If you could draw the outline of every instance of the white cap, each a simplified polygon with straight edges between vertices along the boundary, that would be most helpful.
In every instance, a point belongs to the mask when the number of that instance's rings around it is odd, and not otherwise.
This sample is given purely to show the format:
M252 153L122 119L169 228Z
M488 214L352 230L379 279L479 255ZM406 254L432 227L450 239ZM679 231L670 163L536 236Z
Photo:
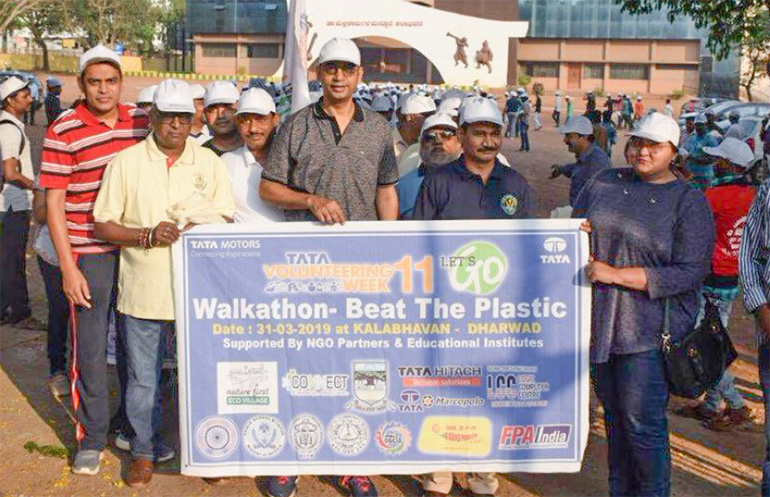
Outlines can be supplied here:
M195 108L188 84L183 81L172 79L167 79L160 83L155 91L153 102L155 107L159 110L165 112L187 113L194 114Z
M60 87L62 86L62 82L57 78L52 76L49 76L46 80L47 85L49 86L56 87Z
M570 95L565 95L565 99L571 99Z
M517 91L518 94L522 94L526 92L526 91L523 87L519 87L517 90Z
M417 94L411 94L405 101L401 109L401 113L405 115L412 114L419 114L431 112L436 112L436 107L435 103L429 96Z
M200 99L204 99L205 95L205 89L202 85L196 84L190 84L190 92L193 99L194 100Z
M555 93L556 96L560 96L561 95L561 91L560 90L556 90Z
M451 88L442 94L442 101L447 100L451 98L458 98L461 100L466 98L467 94L463 91L459 89L455 88Z
M145 87L141 90L138 95L136 100L136 104L143 104L147 103L152 104L154 99L155 92L159 85L150 85L152 86Z
M361 63L361 58L360 51L352 40L344 38L333 38L325 43L321 49L319 54L318 65L323 64L327 62L334 61L348 62L360 67Z
M642 100L642 96L640 95L639 94L636 98L636 100Z
M235 115L246 114L252 114L267 115L271 113L276 113L276 107L272 97L263 88L250 88L241 94L238 104L238 109Z
M677 149L679 145L681 131L676 121L669 117L661 113L655 112L648 115L641 119L628 136L637 137L647 139L659 143L669 142Z
M380 112L387 112L393 110L393 105L392 101L389 97L382 95L378 95L373 101L371 105L373 111Z
M96 63L107 62L117 66L122 71L122 67L120 57L117 53L104 46L99 44L82 54L79 60L79 71L81 75L89 65Z
M592 122L586 116L574 116L565 123L565 125L559 128L559 132L565 135L572 133L588 136L595 134Z
M726 159L734 165L747 169L751 166L755 159L754 154L748 144L738 139L731 137L725 137L718 147L704 147L703 151L710 156L719 157Z
M471 124L481 122L489 122L503 127L503 120L501 112L494 101L481 97L470 97L464 101L460 119L461 124Z
M204 107L208 107L212 105L221 104L234 104L239 101L240 94L237 88L231 82L225 81L214 81L206 87L204 99Z
M612 98L612 94L611 93L607 93L606 96L608 98Z
M452 117L446 114L442 113L437 113L430 116L425 120L421 129L421 136L427 131L433 128L441 126L451 128L456 130L458 127Z
M0 86L0 104L8 97L13 94L29 86L30 82L26 82L23 80L15 76L11 76L4 81Z
M442 100L438 107L437 112L447 114L453 117L457 117L459 114L459 109L462 103L463 99L455 97L450 97L452 98Z

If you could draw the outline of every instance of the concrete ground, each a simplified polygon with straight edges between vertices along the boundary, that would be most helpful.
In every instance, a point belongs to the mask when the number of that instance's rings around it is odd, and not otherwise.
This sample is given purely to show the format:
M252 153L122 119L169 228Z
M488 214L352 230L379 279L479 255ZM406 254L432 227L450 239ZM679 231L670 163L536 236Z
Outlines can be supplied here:
M100 474L94 478L70 474L70 460L24 449L33 445L71 449L75 446L72 424L44 387L47 377L46 338L44 332L23 330L4 326L0 328L0 455L0 496L83 496L175 496L184 497L203 496L236 497L262 495L251 478L235 478L223 487L211 487L199 479L179 476L179 459L158 466L150 486L136 491L124 485L121 478L129 463L128 454L113 449L109 450ZM764 450L762 426L756 424L737 431L718 433L705 429L698 421L670 415L673 469L672 490L673 496L749 496L758 494ZM582 471L576 474L501 474L499 496L599 496L607 494L606 440L596 401L592 399L592 427ZM523 173L534 188L539 206L539 216L567 203L569 185L567 179L548 180L550 165L572 160L550 120L544 118L545 129L531 132L532 153L520 153L518 140L506 140L503 151L514 167ZM731 321L731 333L740 356L732 368L740 390L761 420L764 416L757 376L756 350L751 319L737 303ZM419 496L419 486L408 476L382 476L374 478L382 497ZM30 253L27 269L33 309L36 317L45 320L45 305L43 287L34 257ZM298 497L330 497L342 495L329 481L313 477L303 477L299 485ZM130 77L126 82L126 100L132 100L139 88L153 81ZM27 130L38 159L45 127L38 125ZM65 80L65 103L75 98L74 81ZM168 410L165 421L172 427L168 440L174 442L174 411ZM619 147L615 147L614 164L620 167ZM685 401L672 399L672 407L683 405ZM45 121L42 112L38 114L38 123ZM461 475L461 487L466 482ZM455 495L463 495L459 488Z

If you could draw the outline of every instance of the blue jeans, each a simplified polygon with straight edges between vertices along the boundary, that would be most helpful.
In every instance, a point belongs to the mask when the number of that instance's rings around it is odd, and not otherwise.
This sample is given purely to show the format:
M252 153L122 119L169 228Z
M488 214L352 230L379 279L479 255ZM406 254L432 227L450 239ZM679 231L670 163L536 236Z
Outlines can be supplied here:
M160 386L163 351L163 338L174 326L173 321L146 320L123 315L124 332L122 336L124 341L128 378L125 403L128 420L134 432L131 447L132 456L136 459L154 459L162 423L160 404Z
M522 122L520 124L521 150L530 151L530 145L529 138L528 134L529 124Z
M506 138L510 138L513 134L515 127L516 129L516 133L518 137L518 128L517 124L518 118L518 112L506 112L507 121L507 125L505 135Z
M608 443L609 496L650 496L667 497L670 493L670 482L671 464L667 410L669 395L662 354L658 349L645 352L625 355L611 355L608 362L591 365L592 380L597 395L605 410L604 416Z
M763 478L761 490L762 497L770 497L770 344L766 343L762 343L758 349L758 366L760 382L762 390L765 410L765 421L764 425L765 435L765 460L762 465Z

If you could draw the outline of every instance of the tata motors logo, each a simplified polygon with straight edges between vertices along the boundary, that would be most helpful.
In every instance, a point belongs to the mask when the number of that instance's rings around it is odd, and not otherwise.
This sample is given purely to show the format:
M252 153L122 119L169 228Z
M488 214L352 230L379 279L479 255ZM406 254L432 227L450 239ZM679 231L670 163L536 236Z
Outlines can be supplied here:
M450 259L457 262L450 267L449 274L451 285L456 290L481 295L489 294L495 291L503 281L507 272L508 262L503 252L494 244L483 241L474 241L459 248Z
M567 448L570 440L572 425L566 424L555 424L553 425L507 425L502 427L498 445L498 450L550 449L554 449Z
M569 264L570 260L569 256L563 253L567 248L567 242L563 238L557 237L548 237L543 243L543 247L546 253L547 254L540 255L541 262L545 264Z

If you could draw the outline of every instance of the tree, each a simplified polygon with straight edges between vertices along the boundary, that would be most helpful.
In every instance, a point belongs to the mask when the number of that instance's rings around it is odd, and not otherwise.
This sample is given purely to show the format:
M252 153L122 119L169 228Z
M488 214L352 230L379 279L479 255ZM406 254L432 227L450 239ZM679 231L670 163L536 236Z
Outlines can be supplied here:
M19 16L17 21L19 25L29 29L33 37L34 42L42 49L42 71L49 71L50 69L48 49L45 40L46 36L61 32L63 24L63 19L61 7L61 2L58 0L50 0L44 4L40 5L25 12Z
M79 37L82 44L89 48L101 43L110 47L117 42L122 42L127 46L137 48L151 42L154 35L157 21L157 12L151 0L67 0L63 12L67 29L74 33L80 33Z
M758 25L762 27L764 35L745 39L741 50L745 65L745 69L742 70L740 84L746 91L747 97L749 101L753 101L752 89L756 81L764 77L768 76L768 63L770 63L770 14L766 12L756 20Z
M0 0L0 32L4 32L17 17L25 12L42 4L46 0Z
M710 32L707 45L711 52L719 59L725 58L734 48L746 46L748 41L761 40L770 36L765 30L766 26L761 21L762 16L766 16L770 8L770 0L614 0L615 3L623 6L623 10L635 14L647 14L659 9L667 9L669 21L673 21L679 16L689 16L698 28L706 28Z

